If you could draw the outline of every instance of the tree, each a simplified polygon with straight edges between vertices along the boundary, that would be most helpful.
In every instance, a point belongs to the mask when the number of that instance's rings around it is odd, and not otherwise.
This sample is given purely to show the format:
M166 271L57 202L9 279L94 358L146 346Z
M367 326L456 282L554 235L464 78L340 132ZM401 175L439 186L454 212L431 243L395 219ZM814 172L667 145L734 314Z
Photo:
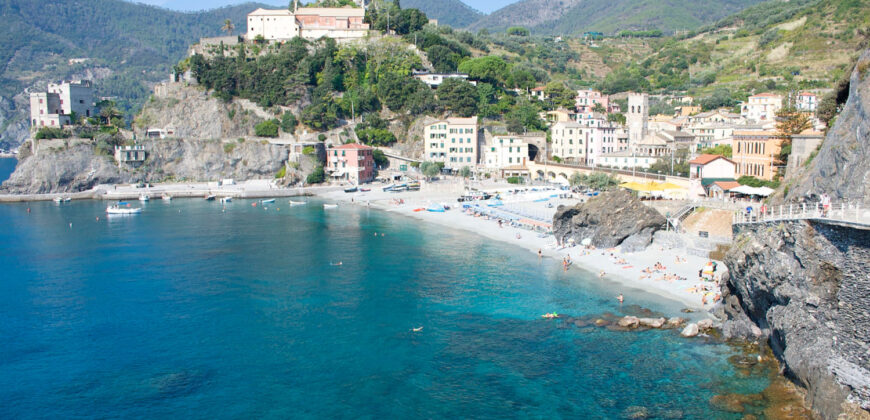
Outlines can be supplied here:
M586 178L584 175L578 172L574 172L571 176L569 180L569 182L571 186L575 186L584 185Z
M106 100L107 101L102 101L97 104L100 109L100 115L104 121L106 125L112 125L116 127L120 126L119 121L120 118L123 114L119 111L118 111L114 102Z
M552 103L554 107L565 107L572 108L575 104L576 91L567 88L563 83L554 81L547 84L544 92Z
M506 118L507 127L510 132L521 133L527 129L534 130L546 130L546 123L539 116L540 108L526 100L524 100L516 105L508 114Z
M733 99L730 91L727 88L721 87L715 89L711 96L701 99L699 102L704 110L712 110L722 108L732 107L738 103Z
M485 57L474 58L463 61L458 68L460 72L468 74L471 79L491 83L497 85L503 86L507 76L508 70L508 65L501 57L495 56L483 56Z
M731 158L733 154L732 151L732 146L728 145L721 144L714 147L706 148L701 151L702 154L707 154L720 155L729 158Z
M447 47L442 45L434 45L429 47L425 50L427 57L432 64L436 72L444 73L448 73L456 71L458 62L462 57Z
M776 112L777 120L777 136L780 140L780 152L778 156L778 160L781 165L787 163L791 150L793 136L813 127L808 114L799 111L790 100L789 103Z
M459 171L459 175L464 178L470 178L472 174L472 173L471 169L467 166L463 166Z
M435 162L427 162L429 161L420 163L420 169L423 174L427 179L437 176L441 172L441 167Z
M294 133L298 122L295 116L290 112L283 112L281 122L281 127L282 131L288 133Z
M530 31L526 28L519 26L515 26L513 27L509 27L506 31L507 34L512 36L516 36L527 37L530 35Z
M404 9L399 12L395 19L395 22L393 28L397 34L402 35L420 31L428 22L428 18L424 13L417 9Z
M235 29L235 27L233 23L232 23L230 19L225 19L224 24L221 28L221 30L225 32L230 36Z
M255 134L260 137L278 137L279 124L278 120L266 120L255 125Z
M594 112L603 114L607 112L606 108L600 103L596 102L592 108L593 113Z
M324 182L326 178L324 167L322 165L318 165L311 174L307 175L306 182L308 184L318 184Z
M479 96L476 87L463 79L455 78L448 78L442 82L436 90L436 94L442 107L450 111L461 117L469 117L476 114L478 108Z
M610 122L614 122L618 123L622 125L625 125L627 120L625 115L621 113L611 113L607 115L607 120Z
M374 149L372 154L374 162L378 168L383 168L390 164L388 159L385 155L384 152L379 149Z

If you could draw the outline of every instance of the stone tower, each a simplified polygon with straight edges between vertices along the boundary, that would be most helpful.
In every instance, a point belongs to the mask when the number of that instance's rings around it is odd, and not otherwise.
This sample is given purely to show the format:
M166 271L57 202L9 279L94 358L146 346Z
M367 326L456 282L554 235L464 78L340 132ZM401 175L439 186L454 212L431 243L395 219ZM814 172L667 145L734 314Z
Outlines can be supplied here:
M626 121L629 134L629 146L632 147L638 144L642 139L648 135L649 100L647 93L630 93L628 97L628 103L626 111Z

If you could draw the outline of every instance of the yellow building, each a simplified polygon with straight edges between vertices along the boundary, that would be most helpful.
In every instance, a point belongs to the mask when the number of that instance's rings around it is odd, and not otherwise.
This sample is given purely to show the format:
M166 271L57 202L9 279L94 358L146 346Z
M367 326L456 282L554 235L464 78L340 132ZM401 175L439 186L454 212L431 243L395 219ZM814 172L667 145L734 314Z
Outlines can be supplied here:
M736 176L750 176L765 180L773 180L777 170L775 164L776 158L779 154L782 140L777 137L777 131L735 131L733 135L732 159L736 164Z

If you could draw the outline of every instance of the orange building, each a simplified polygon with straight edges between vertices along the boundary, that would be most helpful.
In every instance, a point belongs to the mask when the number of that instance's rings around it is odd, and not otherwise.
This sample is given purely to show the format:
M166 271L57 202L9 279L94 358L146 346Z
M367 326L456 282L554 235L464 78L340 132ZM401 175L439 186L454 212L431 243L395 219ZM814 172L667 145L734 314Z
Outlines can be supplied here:
M775 164L776 158L779 154L782 139L777 137L777 131L737 131L733 132L732 159L736 164L736 176L750 176L765 180L773 180L777 170Z

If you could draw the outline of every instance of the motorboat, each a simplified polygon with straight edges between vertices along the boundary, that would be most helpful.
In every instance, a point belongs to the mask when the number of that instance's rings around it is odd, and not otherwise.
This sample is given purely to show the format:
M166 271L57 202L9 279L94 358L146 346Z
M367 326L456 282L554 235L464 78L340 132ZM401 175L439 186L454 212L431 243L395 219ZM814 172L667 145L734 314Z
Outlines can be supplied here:
M65 202L69 202L71 201L71 197L64 197L63 200Z
M146 202L150 200L150 198L149 196L145 194L141 194L139 197L139 201L141 201Z
M213 201L216 199L216 195L212 194L208 194L203 198L207 201Z
M224 197L221 197L220 200L221 203L227 203L232 202L232 198L228 196Z
M142 208L135 208L123 207L119 204L108 206L105 212L110 215L129 215L138 214L142 212Z
M303 201L296 201L290 200L289 203L292 206L297 206L304 205L307 203Z
M354 193L358 191L358 187L351 187L349 188L344 189L345 194L346 193Z
M271 199L260 200L260 203L264 204L273 203L275 202L275 198Z
M63 198L61 197L57 197L53 198L53 200L55 203L59 203L63 202Z
M323 204L323 208L326 209L334 209L338 207L338 205L336 204Z
M426 208L426 211L431 212L435 212L442 213L446 211L445 206L444 206L440 204L433 204Z
M362 192L369 192L372 190L369 188L360 188L359 191Z
M172 200L172 196L168 194L163 194L161 198L165 201L170 201Z

